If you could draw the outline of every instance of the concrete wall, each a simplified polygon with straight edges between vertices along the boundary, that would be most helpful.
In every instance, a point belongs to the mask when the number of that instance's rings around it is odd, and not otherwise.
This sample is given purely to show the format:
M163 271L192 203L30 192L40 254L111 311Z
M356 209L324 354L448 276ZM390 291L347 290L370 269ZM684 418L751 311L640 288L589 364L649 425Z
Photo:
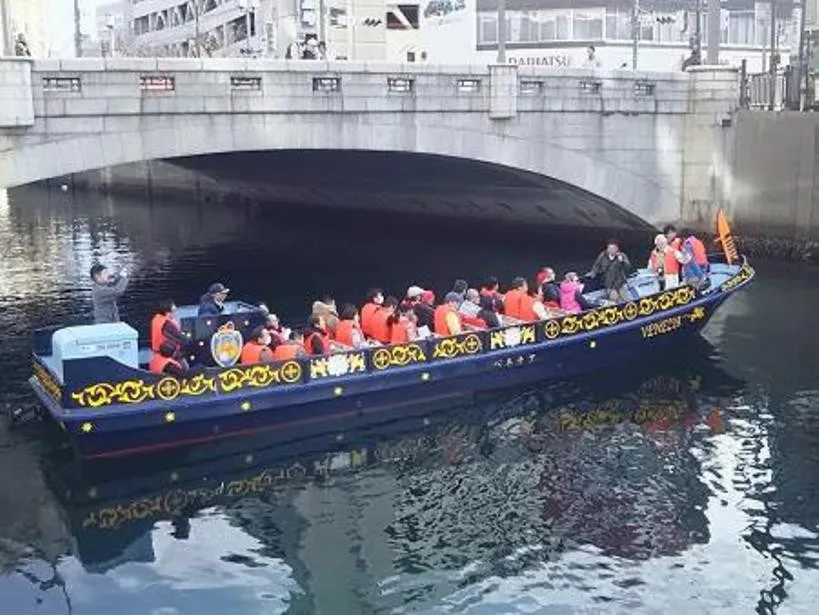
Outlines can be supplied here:
M683 73L595 72L589 70L541 71L536 68L329 63L252 60L150 60L117 58L35 62L32 80L35 122L28 131L0 131L0 150L10 153L0 159L0 185L11 186L86 170L139 161L240 150L299 149L355 149L428 153L475 159L553 177L608 200L652 224L679 218L686 122L690 107L689 76ZM175 89L167 91L140 89L141 76L173 77ZM80 89L46 90L44 78L79 78ZM232 77L258 78L259 90L237 88ZM318 78L338 79L339 91L316 90ZM399 91L394 78L410 79L410 91Z
M32 90L31 73L32 62L27 59L0 57L0 128L17 128L34 126L34 111Z

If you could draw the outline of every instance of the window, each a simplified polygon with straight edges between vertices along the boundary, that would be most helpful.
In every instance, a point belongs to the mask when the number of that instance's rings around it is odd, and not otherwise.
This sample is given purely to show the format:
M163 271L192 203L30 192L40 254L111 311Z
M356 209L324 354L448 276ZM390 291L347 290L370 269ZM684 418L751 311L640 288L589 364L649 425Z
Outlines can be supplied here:
M606 25L605 38L613 40L631 40L631 15L628 10L621 8L606 8Z
M493 13L480 13L478 21L478 43L497 43L498 39L498 28L497 15Z
M336 29L347 29L347 15L345 9L337 8L329 8L329 27Z
M175 88L175 82L174 77L164 76L140 76L140 89L144 91L173 91Z
M388 77L387 82L388 89L390 92L409 93L413 91L414 84L413 79L397 77Z
M590 12L580 11L574 11L573 16L573 40L593 40L602 39L603 25L603 20L601 15Z
M79 77L43 77L43 91L64 91L81 92L81 81Z
M313 92L335 92L340 91L341 81L340 77L313 77Z
M468 93L478 92L480 89L480 79L473 79L465 78L463 79L458 79L456 83L457 89L459 92Z
M231 89L236 90L244 90L257 91L261 90L261 77L253 77L231 76Z
M755 26L755 19L753 11L732 11L729 13L727 39L727 44L744 45L753 45L755 40L754 32Z

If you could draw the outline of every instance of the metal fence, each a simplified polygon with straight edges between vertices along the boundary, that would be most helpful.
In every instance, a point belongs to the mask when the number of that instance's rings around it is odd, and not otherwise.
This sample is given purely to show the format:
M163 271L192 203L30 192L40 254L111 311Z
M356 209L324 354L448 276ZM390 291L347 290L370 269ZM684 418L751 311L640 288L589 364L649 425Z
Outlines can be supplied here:
M793 66L787 66L776 71L775 76L768 72L748 74L742 71L740 98L740 104L743 108L777 110L787 109L811 111L819 109L815 92L815 78L811 71L806 75Z

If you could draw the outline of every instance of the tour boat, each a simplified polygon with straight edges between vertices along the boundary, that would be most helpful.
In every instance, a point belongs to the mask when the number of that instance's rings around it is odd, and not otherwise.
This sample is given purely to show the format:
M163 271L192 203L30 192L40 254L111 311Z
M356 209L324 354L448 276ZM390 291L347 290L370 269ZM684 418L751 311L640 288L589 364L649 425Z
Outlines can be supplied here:
M264 321L262 309L241 301L228 303L220 316L196 317L196 305L178 308L182 331L189 337L196 359L207 355L218 364L183 379L146 370L151 350L139 347L137 331L125 323L89 325L34 331L32 388L49 415L66 434L81 458L115 457L199 444L271 429L280 436L336 416L374 423L381 417L459 399L468 393L569 377L606 367L640 360L665 343L698 333L728 297L749 283L756 274L745 258L738 255L727 228L718 226L725 254L712 256L707 288L701 292L688 285L661 291L656 276L642 269L629 279L630 300L576 314L400 344L356 350L270 364L237 365L244 335Z

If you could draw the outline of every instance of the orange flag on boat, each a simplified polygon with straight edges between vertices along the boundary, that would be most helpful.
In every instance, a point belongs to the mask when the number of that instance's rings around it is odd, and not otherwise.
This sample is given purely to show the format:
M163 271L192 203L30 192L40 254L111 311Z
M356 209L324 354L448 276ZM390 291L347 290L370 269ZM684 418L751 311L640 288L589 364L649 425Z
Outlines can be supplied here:
M718 238L726 257L727 263L732 264L740 260L734 239L732 235L729 223L726 215L724 209L720 208L717 213L716 220L716 227Z

